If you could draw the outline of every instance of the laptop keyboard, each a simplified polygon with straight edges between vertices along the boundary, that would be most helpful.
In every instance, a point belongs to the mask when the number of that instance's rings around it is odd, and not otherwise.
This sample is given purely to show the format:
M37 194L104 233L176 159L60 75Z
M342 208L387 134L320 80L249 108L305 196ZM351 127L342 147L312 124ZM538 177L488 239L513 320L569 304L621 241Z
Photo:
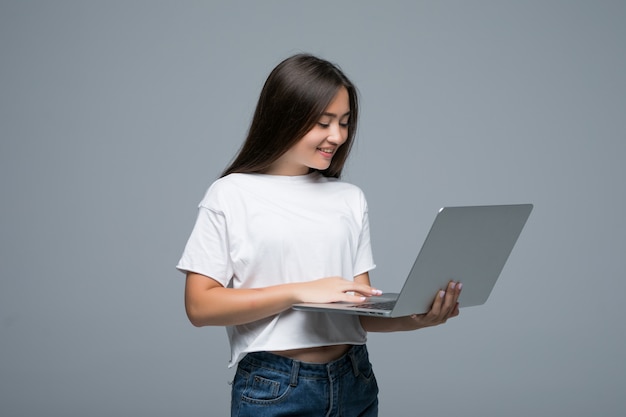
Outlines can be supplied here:
M396 301L385 301L387 302L367 303L349 306L352 308L373 309L388 310L389 310L393 309L394 305L395 305Z

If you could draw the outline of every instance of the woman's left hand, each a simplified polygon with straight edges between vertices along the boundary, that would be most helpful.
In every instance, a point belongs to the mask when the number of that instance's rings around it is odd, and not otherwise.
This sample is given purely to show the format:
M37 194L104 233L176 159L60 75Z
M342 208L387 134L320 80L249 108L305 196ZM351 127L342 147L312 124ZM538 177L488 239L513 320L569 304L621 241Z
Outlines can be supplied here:
M451 281L446 290L440 290L436 296L431 308L427 313L411 315L410 317L414 322L415 328L420 328L434 326L445 323L449 319L459 315L459 307L458 300L463 284Z
M370 316L360 316L361 323L364 329L369 332L388 332L416 330L425 327L434 326L445 323L448 319L459 315L459 309L458 300L462 287L462 283L451 281L445 290L438 291L429 311L423 314L415 314L410 316L395 318L389 318ZM370 282L368 272L355 277L355 281L368 285Z

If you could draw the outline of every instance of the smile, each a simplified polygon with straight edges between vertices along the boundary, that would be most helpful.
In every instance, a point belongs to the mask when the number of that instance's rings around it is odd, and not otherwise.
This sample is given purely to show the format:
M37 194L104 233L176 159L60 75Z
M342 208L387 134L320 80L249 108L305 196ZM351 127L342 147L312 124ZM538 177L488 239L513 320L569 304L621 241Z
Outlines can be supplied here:
M324 153L331 154L333 154L335 150L334 148L316 148L320 151Z

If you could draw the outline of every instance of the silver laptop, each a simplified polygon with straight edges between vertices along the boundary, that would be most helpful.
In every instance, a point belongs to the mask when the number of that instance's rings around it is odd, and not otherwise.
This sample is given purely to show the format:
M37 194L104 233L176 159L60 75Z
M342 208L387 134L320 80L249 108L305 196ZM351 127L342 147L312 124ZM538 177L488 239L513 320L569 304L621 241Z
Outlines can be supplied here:
M351 314L396 317L425 313L429 310L438 291L446 288L450 280L463 282L463 289L459 298L459 307L467 307L485 304L526 222L533 208L532 204L512 205L445 207L440 209L400 293L388 293L375 297L371 297L365 302L356 304L346 303L330 303L324 304L306 303L294 305L293 309L311 311L331 311Z

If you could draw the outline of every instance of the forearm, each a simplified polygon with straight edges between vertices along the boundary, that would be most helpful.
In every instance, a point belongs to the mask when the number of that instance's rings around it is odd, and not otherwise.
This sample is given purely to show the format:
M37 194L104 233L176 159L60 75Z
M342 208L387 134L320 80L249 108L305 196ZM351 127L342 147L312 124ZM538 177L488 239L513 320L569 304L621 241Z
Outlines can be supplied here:
M367 296L380 295L379 291L365 284L347 280L339 277L330 277L310 281L277 285L254 289L240 289L226 288L210 277L191 272L187 276L185 291L185 304L188 317L194 326L205 326L212 325L227 326L244 324L263 319L282 312L301 302L325 303L340 302L362 302Z
M272 316L290 308L296 301L293 285L288 284L256 289L235 289L220 287L216 287L206 291L186 295L186 308L188 317L194 326L228 326L248 323Z
M419 329L425 327L409 316L396 318L388 318L369 316L360 316L361 326L368 332L389 332L410 331Z

